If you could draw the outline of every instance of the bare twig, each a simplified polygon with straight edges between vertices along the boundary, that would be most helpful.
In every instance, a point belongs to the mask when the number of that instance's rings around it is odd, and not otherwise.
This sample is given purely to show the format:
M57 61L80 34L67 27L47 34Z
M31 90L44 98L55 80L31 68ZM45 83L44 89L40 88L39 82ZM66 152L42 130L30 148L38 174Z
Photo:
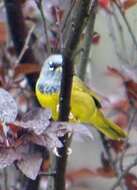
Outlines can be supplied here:
M73 0L69 9L65 17L61 30L63 32L65 28L68 21L68 17L69 19L72 12L74 6L76 2L77 1Z
M137 165L137 158L134 159L136 160L132 161L134 162L130 164L121 174L116 182L112 188L112 190L116 190L114 189L119 186L121 182L124 178L129 172L131 169Z
M8 175L7 168L4 168L3 172L4 170L4 186L5 190L8 190Z
M87 67L89 54L91 50L91 48L90 48L92 44L92 39L94 31L94 27L96 15L97 10L98 2L99 1L95 0L92 3L92 4L91 8L88 22L87 27L86 33L85 36L85 41L83 49L84 50L82 54L80 65L79 71L79 75L82 80L84 80L86 72L86 69Z
M119 163L121 171L123 171L123 163L125 155L127 151L128 141L129 143L129 137L127 137L124 143L123 151L122 151L119 159ZM136 109L134 109L131 115L131 117L129 121L128 130L128 135L129 135L132 128L135 117L136 117L137 111Z
M51 49L48 33L48 29L47 22L46 18L44 14L42 2L44 1L42 0L35 0L35 2L40 12L43 23L44 30L46 39L46 44L47 42L46 47L47 45L47 51L49 52L47 52L49 56L51 53Z
M59 11L61 11L57 8L55 8L56 10L56 24L58 29L58 33L59 41L58 50L59 48L61 52L64 48L63 37L62 35L63 33L61 29L61 20L59 15Z
M131 27L125 15L125 13L121 7L121 6L117 1L117 0L114 1L114 2L120 13L125 23L130 34L136 49L137 51L137 41Z
M31 39L31 37L35 27L35 25L33 25L28 32L28 34L25 41L24 46L22 49L22 51L21 51L19 56L18 57L18 58L15 63L15 67L18 65L26 51L29 47L29 43Z
M113 11L111 15L112 15L112 16L108 15L108 27L110 31L110 35L112 39L114 48L117 56L119 59L120 61L121 59L121 63L125 63L129 64L129 62L126 51L126 46L123 33L123 29L120 23L114 8L117 8L113 6L112 7ZM117 28L119 32L120 39L122 47L122 50L124 51L120 51L120 48L118 42L117 44L117 40L115 32L115 27L113 26L112 17L113 16L114 19L117 26Z
M39 172L39 175L48 176L55 176L56 175L56 171L52 172Z
M112 188L112 190L114 190L117 186L121 186L121 187L123 190L127 190L127 188L124 181L124 178L129 171L131 169L135 166L137 165L137 158L135 159L133 163L129 165L126 169L123 169L123 163L125 155L127 151L127 147L129 138L127 137L124 144L123 150L120 155L120 156L117 160L117 165L115 165L114 169L115 169L117 177L117 181L116 182ZM135 117L137 113L136 109L135 111L134 109L131 115L131 117L129 121L128 130L128 134L129 134L131 130L133 125L132 125L134 121Z
M4 0L4 2L6 10L9 27L11 35L15 48L17 56L19 56L24 46L25 41L28 33L24 18L22 11L21 2L17 0ZM29 47L25 52L21 60L20 61L21 64L34 63L38 64L38 62L32 51L31 47ZM27 75L27 76L29 84L33 90L35 89L35 85L37 78L37 74L31 74Z

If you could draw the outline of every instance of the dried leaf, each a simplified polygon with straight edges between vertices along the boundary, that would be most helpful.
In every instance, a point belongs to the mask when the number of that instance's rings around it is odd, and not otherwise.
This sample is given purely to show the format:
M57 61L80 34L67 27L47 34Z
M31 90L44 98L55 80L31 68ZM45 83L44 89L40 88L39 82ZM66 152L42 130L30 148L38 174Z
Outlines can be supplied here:
M76 133L78 137L78 134L80 138L84 138L82 137L87 138L87 137L92 140L94 139L94 138L91 132L88 128L86 124L85 125L83 124L72 124L74 125L70 124L72 125L69 124L69 127L72 128L72 132L73 132L75 136Z
M92 133L91 132L88 128L86 124L85 125L83 124L72 123L66 122L52 122L51 127L50 127L47 129L49 133L55 133L58 137L62 137L63 136L67 133L71 133L75 135L75 134L81 138L83 137L87 137L91 139L93 139Z
M135 82L137 82L137 66L135 65L131 65L123 64L125 65L121 65L121 67L119 69L108 66L110 67L107 67L108 71L108 75L109 74L119 77L124 81L133 80Z
M1 88L0 89L0 120L6 123L10 123L14 122L17 116L18 111L16 102L15 101L9 92Z
M71 171L68 173L67 172L66 178L68 179L73 183L77 180L79 180L81 178L96 177L108 177L106 178L110 177L110 178L115 176L115 175L114 171L110 168L109 169L107 168L108 169L104 168L99 168L96 170L92 169L82 168L82 169Z
M22 127L22 128L29 129L29 130L34 132L35 134L39 135L43 133L49 125L50 124L51 112L49 109L35 108L35 109L25 114L20 122L18 122L18 125Z
M124 6L123 4L125 10L126 9L127 9L137 4L137 0L127 0L125 1L124 2Z
M23 159L17 162L18 169L19 168L22 172L22 173L33 180L35 180L39 172L42 162L42 158L38 153L37 155L35 154L33 155L25 155Z
M49 168L51 164L51 160L49 159L47 160L43 160L41 168L42 168L42 171L46 171L44 172L48 171Z
M54 6L54 4L51 8L51 13L55 20L58 24L62 21L64 14L64 10L59 7L60 6Z
M99 3L100 7L105 8L103 9L107 9L109 5L110 1L108 0L99 0Z
M129 98L133 98L133 99L137 100L137 83L131 80L127 81L125 84L127 89L128 95Z
M59 137L61 137L65 135L66 133L77 134L79 137L80 138L84 136L84 137L88 137L93 139L91 133L87 127L81 124L74 124L66 122L51 122L49 119L51 118L51 114L50 110L37 108L37 109L34 110L27 113L20 122L15 122L15 124L29 130L31 132L24 137L24 141L25 141L40 145L41 146L47 147L48 149L52 150L56 148L61 148L63 145L60 140Z
M118 113L117 117L116 118L115 120L114 118L115 123L122 127L123 128L127 126L128 126L128 115L125 113Z
M29 140L34 143L38 145L43 146L49 149L49 150L53 150L56 146L56 148L61 148L63 146L61 142L56 135L57 134L50 134L46 133L48 134L42 135L36 136L38 135L32 134L33 135L29 136Z
M0 45L4 44L6 42L8 34L6 27L6 26L5 22L0 21Z
M39 73L41 68L39 64L33 64L29 63L31 64L27 63L29 64L22 64L18 65L15 69L15 77L19 76L20 75L24 75L36 73Z
M120 140L122 141L119 141L109 140L109 143L110 145L116 153L118 153L122 152L125 147L124 145L125 145L124 141Z
M126 79L126 78L118 69L108 66L107 69L107 74L111 76L118 77L122 79L124 82Z
M126 185L129 190L137 190L137 177L133 174L130 173L125 176L125 181Z
M125 65L121 65L120 70L120 71L122 74L123 75L130 80L134 80L132 81L137 82L137 65L123 64Z
M100 41L100 34L96 32L95 31L92 37L92 43L94 44L98 44Z
M16 150L12 149L1 148L0 151L0 169L2 169L6 167L11 165L11 163L12 165L14 161L21 159L21 154L19 154Z

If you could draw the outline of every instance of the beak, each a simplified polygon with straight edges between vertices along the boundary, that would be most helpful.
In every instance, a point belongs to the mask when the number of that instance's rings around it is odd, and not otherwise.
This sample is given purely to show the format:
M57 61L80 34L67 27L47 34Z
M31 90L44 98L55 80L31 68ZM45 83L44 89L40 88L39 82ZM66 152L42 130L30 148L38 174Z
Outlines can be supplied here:
M56 69L57 72L62 72L62 64L58 65L58 67Z

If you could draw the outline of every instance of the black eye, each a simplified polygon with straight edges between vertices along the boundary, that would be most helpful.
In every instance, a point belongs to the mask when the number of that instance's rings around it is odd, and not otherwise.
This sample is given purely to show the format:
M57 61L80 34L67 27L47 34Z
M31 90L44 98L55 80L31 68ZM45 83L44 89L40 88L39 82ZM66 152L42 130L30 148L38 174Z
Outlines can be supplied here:
M57 64L51 61L50 63L49 61L49 68L52 72L53 71L57 68Z

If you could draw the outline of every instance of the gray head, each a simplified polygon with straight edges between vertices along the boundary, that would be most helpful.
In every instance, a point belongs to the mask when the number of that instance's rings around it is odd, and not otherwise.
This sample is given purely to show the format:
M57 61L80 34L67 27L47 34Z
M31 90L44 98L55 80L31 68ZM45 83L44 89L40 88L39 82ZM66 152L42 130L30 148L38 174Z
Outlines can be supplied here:
M40 74L37 84L37 88L43 93L50 93L59 92L60 90L61 79L62 73L62 68L63 58L61 54L55 54L50 56L45 60L45 61Z

